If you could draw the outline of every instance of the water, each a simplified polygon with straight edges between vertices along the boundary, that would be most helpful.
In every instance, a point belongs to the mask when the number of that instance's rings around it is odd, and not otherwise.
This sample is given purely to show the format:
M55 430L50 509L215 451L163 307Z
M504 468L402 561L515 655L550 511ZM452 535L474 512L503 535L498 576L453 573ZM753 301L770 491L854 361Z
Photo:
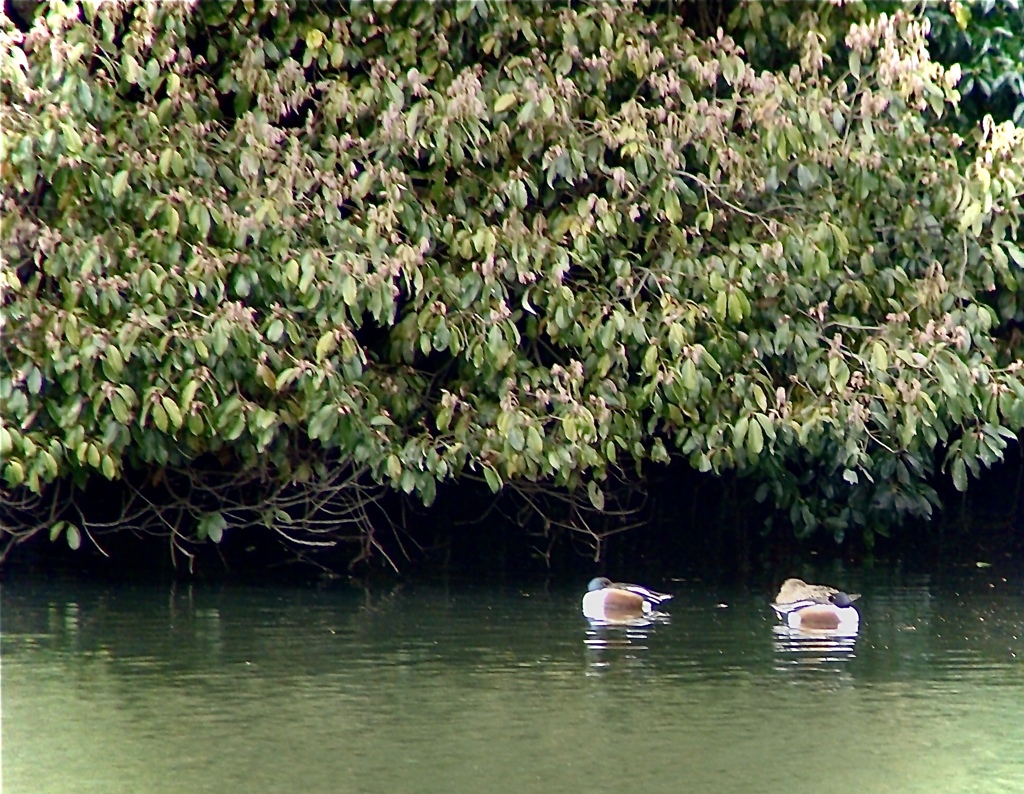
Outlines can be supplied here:
M660 582L676 592L669 623L629 629L591 629L578 612L582 586L482 586L414 584L364 589L341 582L319 587L142 586L8 580L2 588L2 790L8 794L115 792L558 792L626 788L650 794L681 791L770 793L1004 792L1024 790L1024 639L1024 581L989 569L929 577L855 573L836 584L863 591L861 632L855 643L797 641L778 633L763 589Z

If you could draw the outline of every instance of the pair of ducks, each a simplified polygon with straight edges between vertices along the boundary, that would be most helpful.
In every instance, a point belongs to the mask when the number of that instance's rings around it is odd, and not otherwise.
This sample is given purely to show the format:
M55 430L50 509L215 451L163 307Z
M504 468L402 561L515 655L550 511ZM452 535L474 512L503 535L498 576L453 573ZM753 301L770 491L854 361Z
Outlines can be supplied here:
M795 629L856 633L859 623L859 615L852 603L859 595L851 595L828 586L809 584L799 579L791 578L785 581L771 606L788 627ZM638 585L613 582L602 576L590 581L582 602L583 615L593 621L619 621L634 618L648 618L659 614L656 609L663 603L671 599L673 595L656 592Z

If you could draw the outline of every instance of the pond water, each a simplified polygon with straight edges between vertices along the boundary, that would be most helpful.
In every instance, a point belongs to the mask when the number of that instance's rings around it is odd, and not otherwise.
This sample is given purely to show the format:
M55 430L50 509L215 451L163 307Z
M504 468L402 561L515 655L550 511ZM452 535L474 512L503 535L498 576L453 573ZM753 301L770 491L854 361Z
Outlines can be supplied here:
M8 578L0 594L0 678L3 791L12 794L147 792L570 792L622 788L644 792L763 792L767 793L1004 792L1024 790L1024 577L986 568L923 577L894 571L852 572L822 579L861 593L861 630L855 642L793 639L780 633L768 605L769 587L726 587L698 582L646 582L675 592L670 621L647 627L593 629L578 611L584 583L480 586L457 583L409 583L368 588L340 582L302 587L236 587L220 585L120 585Z

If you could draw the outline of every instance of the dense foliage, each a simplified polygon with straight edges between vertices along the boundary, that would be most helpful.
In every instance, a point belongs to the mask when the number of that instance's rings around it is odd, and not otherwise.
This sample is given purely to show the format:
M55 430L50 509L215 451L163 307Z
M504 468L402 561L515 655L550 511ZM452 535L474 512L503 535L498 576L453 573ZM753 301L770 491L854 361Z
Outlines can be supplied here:
M1011 120L1018 124L1024 123L1024 9L1019 0L969 0L968 2L922 3L922 10L930 23L929 46L932 59L944 64L959 64L963 75L958 88L961 94L961 116L966 123L975 123L988 113L997 121Z
M5 18L0 68L4 98L2 456L8 544L46 528L77 546L82 532L147 519L180 549L255 517L298 543L329 541L342 521L355 521L370 553L374 486L390 486L430 502L441 481L479 475L495 490L537 483L565 489L602 510L611 479L683 455L696 470L738 476L804 533L824 523L840 539L850 526L879 530L906 515L928 515L936 499L930 481L939 466L963 490L970 473L996 461L1024 423L1022 364L1000 343L1022 319L1020 226L1024 155L1020 130L987 122L965 138L946 127L957 104L957 73L929 61L921 19L905 13L868 19L859 5L739 3L723 31L701 38L676 3L352 2L334 14L306 2L100 3L53 0L24 35ZM70 495L96 478L129 480L133 500L112 518L89 517Z

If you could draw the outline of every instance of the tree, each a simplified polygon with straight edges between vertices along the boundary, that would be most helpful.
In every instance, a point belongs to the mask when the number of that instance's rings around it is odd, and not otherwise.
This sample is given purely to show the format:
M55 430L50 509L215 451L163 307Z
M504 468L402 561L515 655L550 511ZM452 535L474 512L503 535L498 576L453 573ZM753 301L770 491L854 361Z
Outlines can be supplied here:
M675 4L355 3L333 16L315 4L247 1L231 4L50 4L24 35L5 18L0 71L8 114L4 142L4 370L0 386L8 547L49 527L75 545L85 532L144 518L181 550L255 518L298 543L333 543L350 520L365 555L384 551L370 511L382 486L432 501L438 482L476 476L499 488L559 488L601 511L611 482L682 454L698 470L743 478L803 533L824 524L840 539L852 526L881 531L906 515L929 515L936 500L930 480L939 465L964 489L968 474L997 460L1024 420L1020 366L997 338L1004 301L1016 301L1024 156L1018 129L988 122L970 139L944 127L958 99L955 73L929 61L921 19L906 13L868 18L859 7L740 3L730 19L734 34L695 35ZM132 501L109 519L86 515L74 493L99 478L127 480ZM765 57L757 38L781 29L785 38Z

